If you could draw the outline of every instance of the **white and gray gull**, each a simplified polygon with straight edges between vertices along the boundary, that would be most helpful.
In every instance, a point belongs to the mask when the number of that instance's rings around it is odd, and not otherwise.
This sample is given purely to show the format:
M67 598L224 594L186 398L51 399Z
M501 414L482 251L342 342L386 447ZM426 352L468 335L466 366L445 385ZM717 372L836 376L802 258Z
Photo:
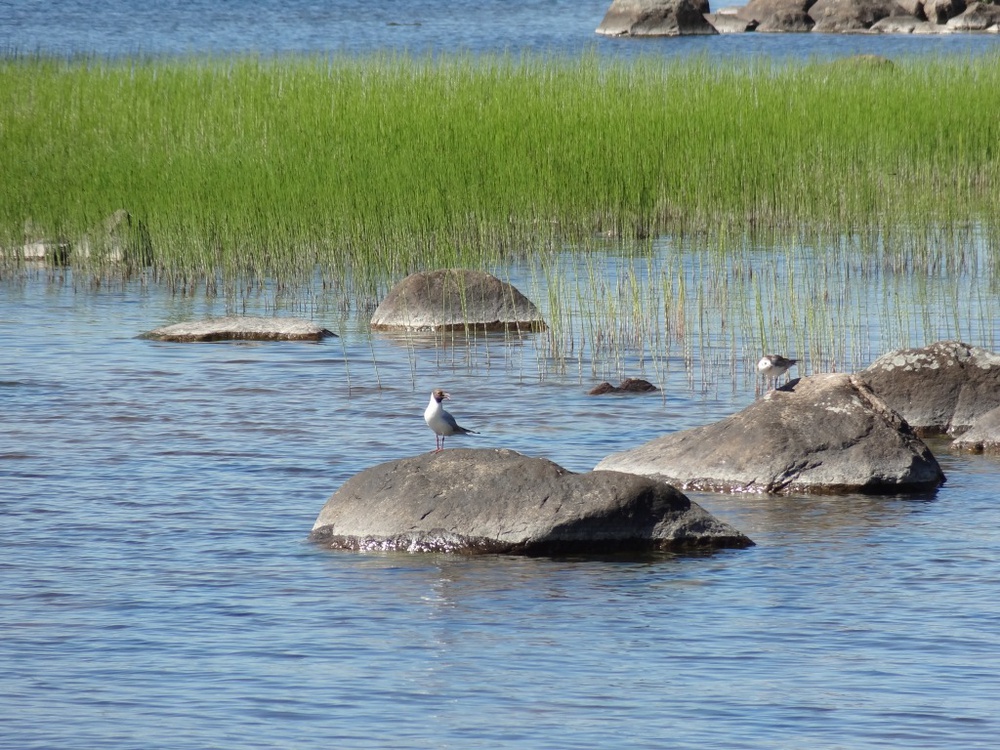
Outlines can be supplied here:
M452 415L443 408L443 400L450 399L450 395L441 389L435 389L432 393L427 407L424 413L424 420L436 435L436 452L444 449L444 441L447 436L469 434L478 434L478 432L460 426Z
M797 359L791 359L778 355L764 355L757 364L758 371L762 373L765 379L775 381L797 363Z

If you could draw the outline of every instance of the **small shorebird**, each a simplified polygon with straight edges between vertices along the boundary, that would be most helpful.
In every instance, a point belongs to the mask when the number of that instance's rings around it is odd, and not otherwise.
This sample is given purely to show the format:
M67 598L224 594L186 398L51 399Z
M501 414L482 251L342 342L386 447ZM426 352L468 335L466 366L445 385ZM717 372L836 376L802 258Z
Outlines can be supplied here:
M765 381L770 380L776 385L777 378L786 373L793 366L797 363L797 359L791 359L778 355L764 355L757 364L758 371L763 374Z
M478 434L478 432L460 426L452 415L443 408L442 401L451 397L441 389L436 389L432 392L430 400L424 414L425 421L435 434L436 438L436 453L444 448L444 441L447 436L467 434Z

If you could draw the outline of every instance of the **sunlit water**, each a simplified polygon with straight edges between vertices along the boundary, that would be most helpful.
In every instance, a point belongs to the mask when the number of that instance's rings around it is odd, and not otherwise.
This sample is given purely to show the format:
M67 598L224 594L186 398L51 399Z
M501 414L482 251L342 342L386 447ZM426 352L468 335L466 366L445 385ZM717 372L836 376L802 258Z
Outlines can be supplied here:
M591 336L609 326L579 310L560 349L543 338L432 341L368 335L364 315L339 316L337 301L313 300L306 311L343 336L323 343L164 344L135 338L160 324L232 311L233 300L173 296L154 286L102 287L61 275L0 283L0 748L553 748L993 748L1000 733L1000 603L999 460L950 454L946 443L933 443L949 482L929 498L698 496L694 499L753 538L757 547L711 555L630 559L536 559L337 553L316 548L305 539L324 501L345 480L368 465L431 450L433 437L419 418L432 386L445 386L460 421L484 433L461 444L508 447L586 471L608 453L726 416L753 400L754 325L725 317L720 296L693 297L671 318L660 267L627 266L610 257L595 260L612 286L625 277L649 279L642 303L668 308L623 349L601 351ZM355 3L331 2L40 3L0 0L0 48L22 52L111 55L149 54L499 50L714 56L977 53L996 49L997 36L902 37L755 35L635 42L594 37L606 2ZM857 290L839 267L817 274L830 288L801 287L803 300L764 294L768 336L812 370L864 364L889 346L954 335L996 348L994 268L949 275L874 274ZM664 389L650 396L592 398L584 394L596 381L628 374L649 377ZM832 338L801 314L807 295L833 293L851 288L829 309ZM524 268L510 273L544 304L546 295ZM772 249L756 260L766 268L788 264ZM684 259L678 267L692 289L699 267ZM239 311L272 312L267 300L249 300ZM747 277L734 273L725 282L735 291ZM781 270L771 291L791 288Z

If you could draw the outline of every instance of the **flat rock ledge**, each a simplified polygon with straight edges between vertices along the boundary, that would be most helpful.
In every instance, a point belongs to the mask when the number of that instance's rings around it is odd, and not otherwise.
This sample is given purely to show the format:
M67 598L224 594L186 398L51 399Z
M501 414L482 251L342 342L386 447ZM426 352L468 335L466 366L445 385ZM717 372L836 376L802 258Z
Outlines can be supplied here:
M952 447L955 451L1000 455L1000 408L996 408L983 415L965 432L953 441Z
M463 269L441 269L412 274L395 285L374 312L369 325L375 330L398 331L448 331L469 329L491 331L525 330L534 331L544 330L546 325L535 304L514 287L487 273Z
M931 491L944 481L944 473L928 448L897 414L876 397L858 377L846 374L821 374L795 380L768 394L740 412L718 422L660 437L634 449L612 454L598 464L596 470L615 470L658 478L687 490L766 493L898 493Z
M296 318L278 317L247 317L232 316L179 323L158 328L143 334L139 338L178 342L196 342L238 340L273 341L285 340L290 341L318 341L328 337L335 337L334 333L310 321Z
M749 547L754 543L738 530L720 521L671 486L652 479L614 472L573 473L550 461L502 449L451 449L374 465L351 478L334 493L321 510L309 539L328 547L347 550L550 555Z
M926 347L896 350L883 355L859 374L870 390L897 412L923 437L943 434L958 435L971 427L979 418L1000 405L1000 356L987 350L958 341L949 340L937 342Z

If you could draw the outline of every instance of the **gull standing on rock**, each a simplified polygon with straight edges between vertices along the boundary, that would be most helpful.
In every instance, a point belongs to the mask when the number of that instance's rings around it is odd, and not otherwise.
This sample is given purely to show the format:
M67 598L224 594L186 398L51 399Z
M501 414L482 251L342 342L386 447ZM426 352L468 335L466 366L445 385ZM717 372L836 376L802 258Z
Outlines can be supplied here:
M797 363L797 359L791 359L778 355L765 355L757 364L758 371L762 373L765 379L765 383L770 378L776 387L776 379L784 374L793 366Z
M432 392L430 400L424 414L425 421L436 435L436 453L444 448L444 441L447 436L467 434L479 434L478 432L460 426L452 415L443 408L442 401L451 397L441 389L436 389Z

